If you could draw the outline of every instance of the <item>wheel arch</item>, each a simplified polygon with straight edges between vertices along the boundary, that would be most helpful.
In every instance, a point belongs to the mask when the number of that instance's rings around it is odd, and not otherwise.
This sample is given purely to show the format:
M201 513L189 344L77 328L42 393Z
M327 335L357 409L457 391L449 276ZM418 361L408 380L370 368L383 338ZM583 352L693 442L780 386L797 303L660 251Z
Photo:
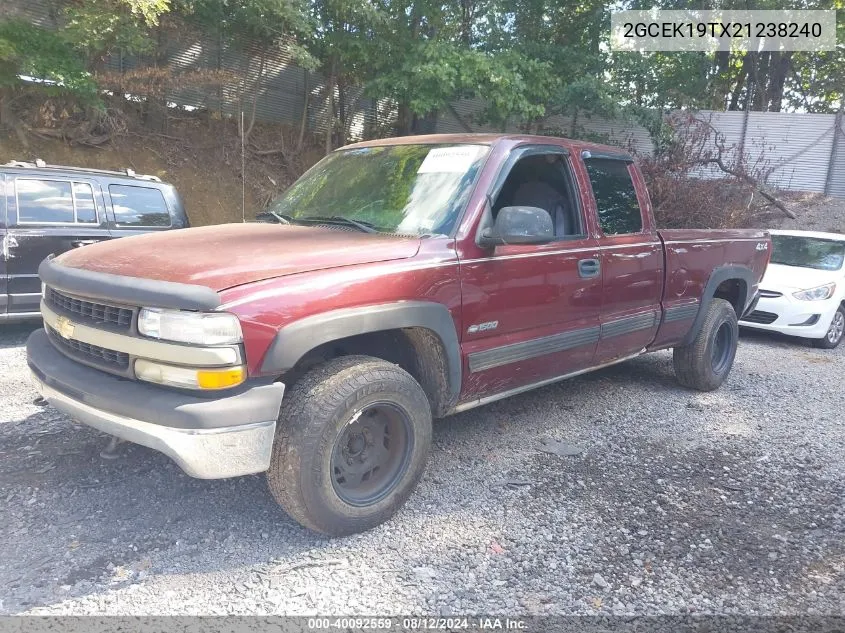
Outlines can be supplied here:
M681 344L686 345L693 341L702 327L709 304L715 298L725 299L733 306L737 315L737 319L741 318L752 297L750 294L754 286L754 275L750 268L742 266L720 266L713 270L703 291L698 312L691 328L685 337Z
M444 304L420 301L404 301L394 303L339 309L304 318L287 325L279 330L268 348L261 365L261 374L281 376L285 381L292 381L316 363L338 356L358 354L373 356L397 364L407 371L420 383L429 399L434 417L443 416L453 407L460 393L462 376L459 340L452 316Z

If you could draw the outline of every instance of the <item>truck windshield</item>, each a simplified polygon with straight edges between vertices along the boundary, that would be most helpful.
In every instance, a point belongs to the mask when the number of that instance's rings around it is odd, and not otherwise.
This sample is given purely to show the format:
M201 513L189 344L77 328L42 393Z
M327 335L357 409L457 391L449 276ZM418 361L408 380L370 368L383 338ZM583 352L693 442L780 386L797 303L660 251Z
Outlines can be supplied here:
M845 241L797 236L773 235L772 239L773 247L771 263L824 270L833 271L841 269L845 260Z
M482 145L449 145L415 144L358 148L332 153L309 170L283 194L271 203L267 212L292 223L325 223L373 229L384 232L415 235L450 233L467 201L489 148Z

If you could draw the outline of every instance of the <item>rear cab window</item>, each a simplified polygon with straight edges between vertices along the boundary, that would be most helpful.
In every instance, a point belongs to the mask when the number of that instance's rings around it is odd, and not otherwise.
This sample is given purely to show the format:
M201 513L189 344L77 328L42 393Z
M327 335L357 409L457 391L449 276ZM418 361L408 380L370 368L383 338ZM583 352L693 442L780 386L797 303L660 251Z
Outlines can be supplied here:
M162 192L158 188L140 186L111 184L108 188L112 204L116 226L126 228L168 228L172 225L170 212Z
M619 235L641 233L643 229L643 221L641 209L634 184L629 169L629 162L612 158L590 157L584 159L596 203L600 227L605 235Z
M98 216L93 189L90 183L70 180L27 178L15 178L15 188L18 223L22 225L33 224L85 224L98 225Z

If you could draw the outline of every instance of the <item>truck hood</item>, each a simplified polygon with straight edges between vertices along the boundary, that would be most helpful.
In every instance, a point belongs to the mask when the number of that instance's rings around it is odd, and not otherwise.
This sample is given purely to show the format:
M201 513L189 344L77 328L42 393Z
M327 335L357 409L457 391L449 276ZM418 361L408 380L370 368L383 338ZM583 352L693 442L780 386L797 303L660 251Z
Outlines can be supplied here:
M829 271L770 263L760 284L760 288L782 292L808 289L843 279L843 270Z
M414 257L419 249L420 238L379 234L369 234L337 229L253 223L249 224L231 224L167 231L117 239L79 248L59 256L56 261L65 266L124 276L201 285L219 291L239 285L301 272Z

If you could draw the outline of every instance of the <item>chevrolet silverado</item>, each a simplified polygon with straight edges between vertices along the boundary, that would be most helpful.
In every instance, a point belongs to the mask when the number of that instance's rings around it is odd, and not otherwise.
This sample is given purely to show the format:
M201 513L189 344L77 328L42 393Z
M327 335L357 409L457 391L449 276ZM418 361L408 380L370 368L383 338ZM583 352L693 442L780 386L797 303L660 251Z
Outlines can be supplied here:
M689 389L713 390L727 378L737 349L738 319L752 309L772 248L767 232L755 230L658 230L642 176L630 155L616 148L556 138L507 135L436 135L371 141L340 148L319 162L267 208L264 222L185 229L97 244L46 259L41 265L43 327L27 340L28 362L43 397L54 407L105 433L162 451L192 477L219 478L266 472L271 493L290 516L311 529L334 535L358 532L387 521L408 498L424 471L432 435L432 420L658 350L672 348L678 382Z

